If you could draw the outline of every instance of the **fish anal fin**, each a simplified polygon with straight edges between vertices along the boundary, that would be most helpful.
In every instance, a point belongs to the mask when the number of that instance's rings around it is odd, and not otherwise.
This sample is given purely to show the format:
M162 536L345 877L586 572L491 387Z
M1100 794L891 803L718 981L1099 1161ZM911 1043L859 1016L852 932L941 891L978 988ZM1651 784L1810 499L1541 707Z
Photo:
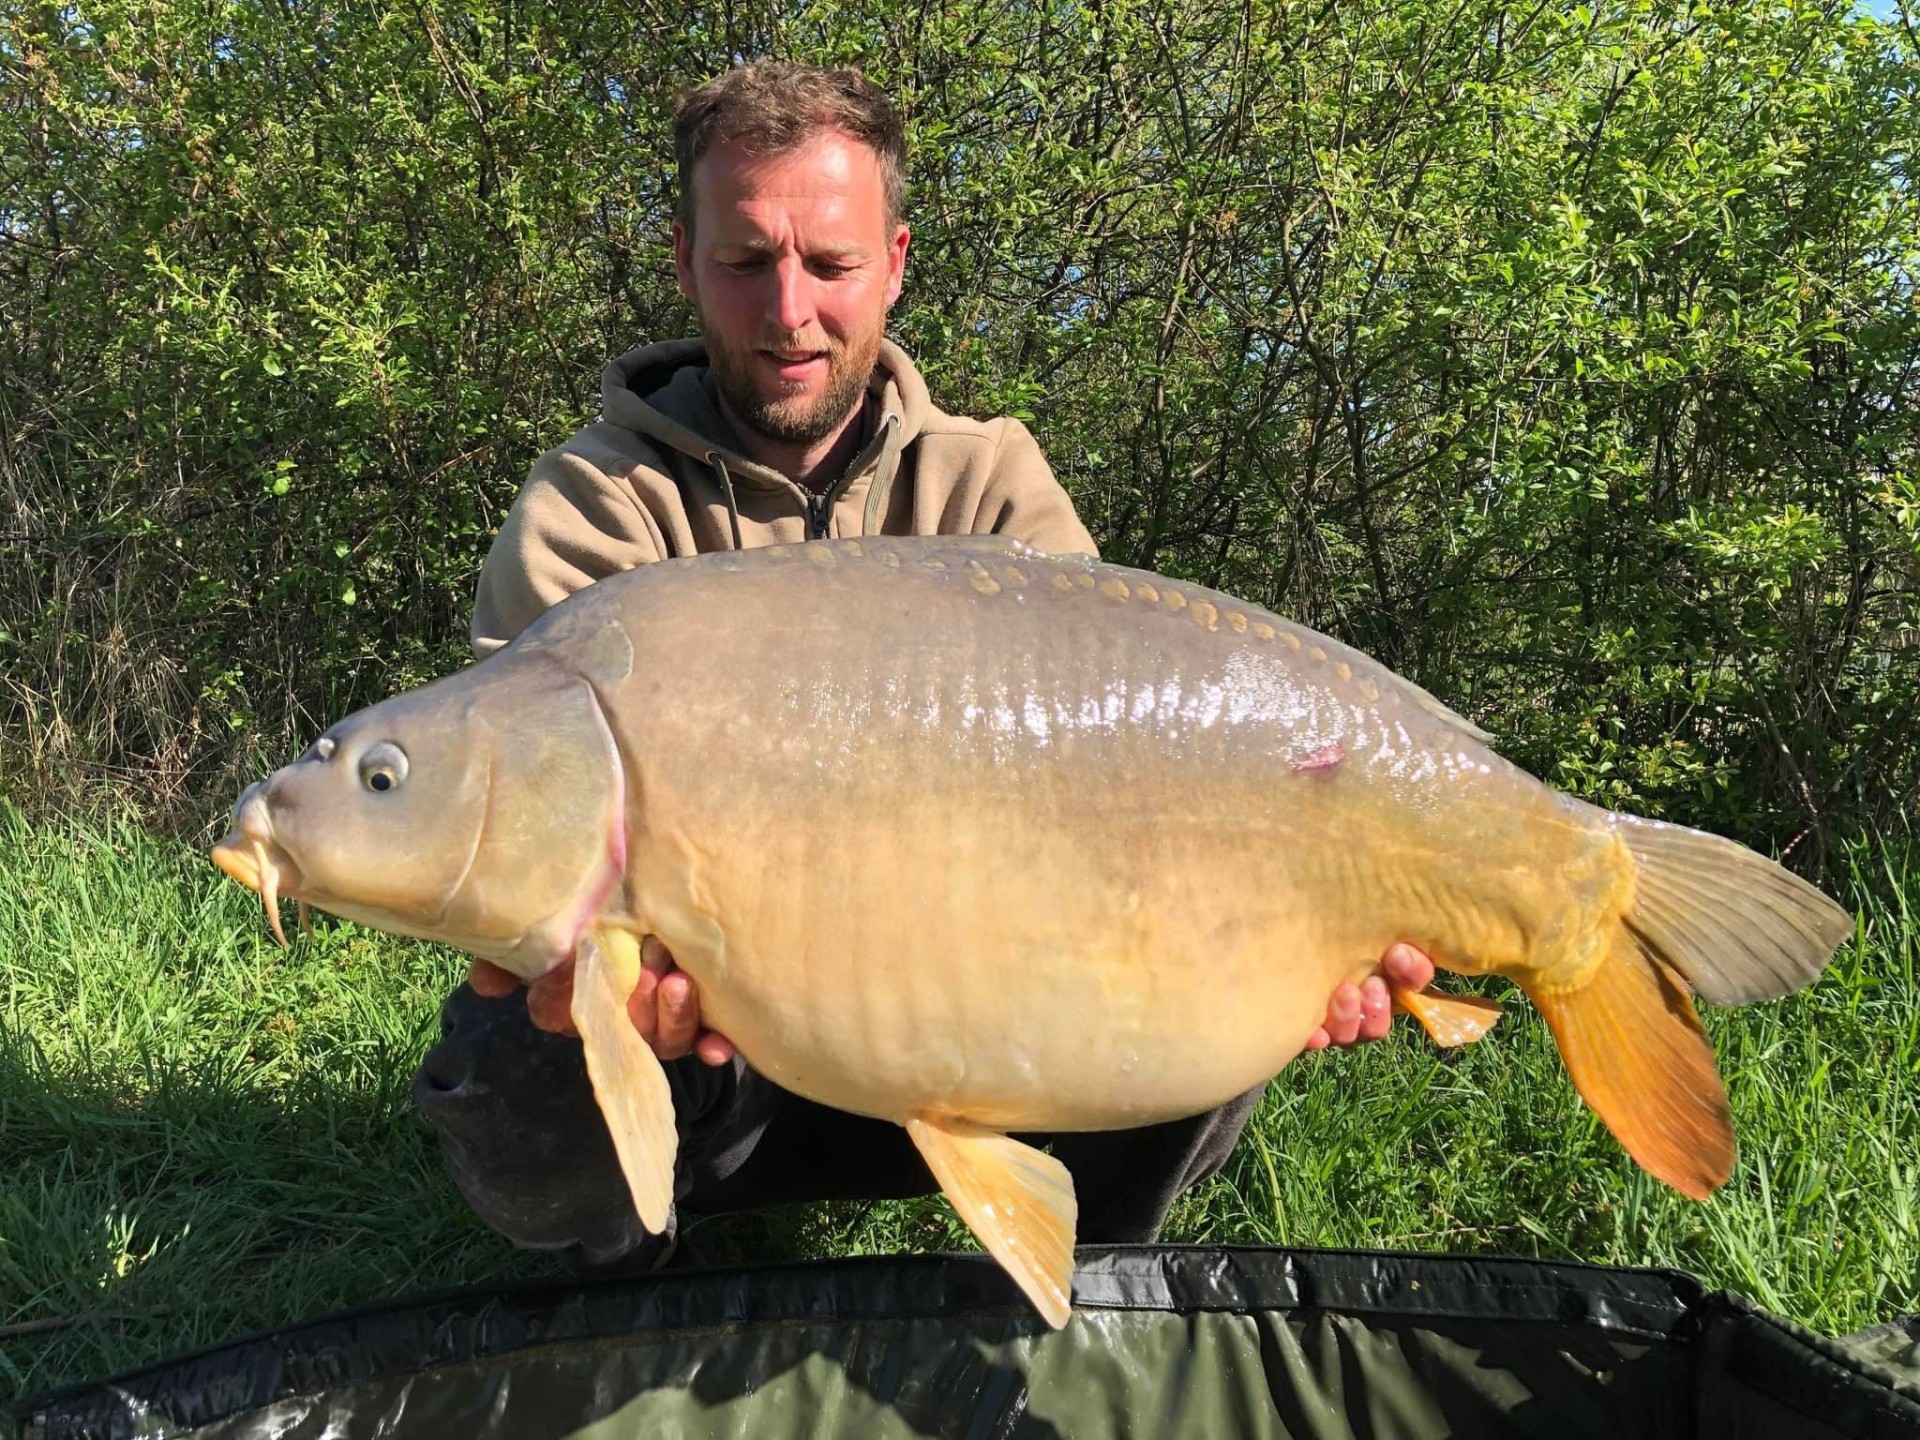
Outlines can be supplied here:
M1469 1044L1484 1037L1499 1020L1503 1012L1500 1003L1483 997L1439 994L1429 991L1413 991L1394 985L1391 992L1396 1007L1413 1016L1438 1046L1450 1048Z
M1684 984L1651 955L1624 925L1603 962L1576 989L1527 988L1528 996L1547 1021L1575 1087L1633 1159L1658 1179L1693 1199L1704 1200L1730 1176L1735 1158L1735 1141L1727 1098L1712 1049Z
M588 1074L641 1221L650 1233L664 1233L671 1215L677 1134L672 1096L662 1064L631 1023L626 1006L641 973L637 937L607 927L589 932L576 947L571 1016L583 1043Z
M1070 1295L1077 1207L1071 1176L1060 1161L1007 1135L954 1118L919 1113L908 1120L906 1128L945 1194L974 1235L1021 1287L1050 1327L1064 1327L1071 1313Z

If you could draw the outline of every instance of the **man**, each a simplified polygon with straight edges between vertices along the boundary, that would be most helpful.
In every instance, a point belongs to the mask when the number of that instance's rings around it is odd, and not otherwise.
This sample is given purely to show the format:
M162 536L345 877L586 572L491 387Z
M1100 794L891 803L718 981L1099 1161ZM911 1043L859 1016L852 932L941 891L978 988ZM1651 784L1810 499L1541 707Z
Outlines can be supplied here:
M848 534L1001 533L1053 552L1094 552L1094 545L1026 428L1009 417L983 423L940 412L907 355L884 339L885 316L900 293L910 232L904 221L904 139L892 106L857 73L763 63L729 72L688 97L675 119L680 209L673 230L677 282L699 312L702 339L643 346L614 361L603 377L603 418L536 463L482 569L472 624L475 654L490 655L565 596L612 573L672 556ZM570 973L542 978L521 1001L514 978L480 961L443 1010L444 1037L425 1060L414 1088L465 1197L488 1222L525 1247L561 1250L584 1266L660 1264L673 1246L641 1230L570 1030ZM798 1199L877 1198L932 1191L932 1178L900 1127L832 1111L781 1090L746 1068L725 1036L701 1028L698 992L657 941L648 941L630 1017L667 1066L680 1133L675 1206L711 1212ZM1260 1090L1204 1116L1136 1131L1048 1137L1077 1182L1082 1241L1151 1240L1177 1194L1224 1163ZM1382 1037L1390 1020L1387 988L1378 977L1336 993L1314 1047ZM1382 962L1395 981L1420 989L1433 978L1429 961L1399 945Z

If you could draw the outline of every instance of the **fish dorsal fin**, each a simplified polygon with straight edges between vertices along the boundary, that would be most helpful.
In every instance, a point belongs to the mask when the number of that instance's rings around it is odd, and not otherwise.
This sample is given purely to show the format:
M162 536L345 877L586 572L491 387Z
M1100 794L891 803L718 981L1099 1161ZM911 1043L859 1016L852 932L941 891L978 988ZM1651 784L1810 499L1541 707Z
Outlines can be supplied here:
M576 950L571 1017L582 1039L589 1077L642 1223L651 1234L664 1233L670 1219L678 1133L671 1093L661 1062L630 1021L626 1002L637 984L640 968L638 941L628 933L600 928L583 937Z
M1077 1207L1071 1176L1058 1160L1005 1134L956 1119L923 1114L909 1118L906 1128L945 1194L979 1241L1013 1277L1051 1327L1061 1329L1070 1317L1070 1292Z

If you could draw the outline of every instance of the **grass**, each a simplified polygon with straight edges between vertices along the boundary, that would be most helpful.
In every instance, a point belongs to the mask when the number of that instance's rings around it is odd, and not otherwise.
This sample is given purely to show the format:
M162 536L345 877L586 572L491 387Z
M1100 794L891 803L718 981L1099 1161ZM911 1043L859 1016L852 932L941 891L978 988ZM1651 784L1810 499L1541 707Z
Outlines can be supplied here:
M464 1209L407 1097L413 1068L435 1030L437 1003L463 970L454 954L318 919L316 939L281 952L265 937L257 902L192 851L118 821L31 824L0 803L0 1392L31 1393L341 1307L423 1288L548 1273L553 1262L512 1250ZM1300 1061L1277 1081L1227 1170L1181 1200L1168 1239L1503 1253L1683 1268L1816 1329L1837 1334L1920 1309L1920 877L1899 855L1863 849L1850 883L1863 934L1809 993L1710 1019L1743 1142L1736 1178L1707 1206L1681 1200L1636 1171L1573 1095L1542 1024L1520 1004L1491 1040L1456 1056L1441 1055L1406 1026L1385 1044ZM915 1202L799 1208L692 1224L686 1242L696 1263L970 1246L942 1203Z

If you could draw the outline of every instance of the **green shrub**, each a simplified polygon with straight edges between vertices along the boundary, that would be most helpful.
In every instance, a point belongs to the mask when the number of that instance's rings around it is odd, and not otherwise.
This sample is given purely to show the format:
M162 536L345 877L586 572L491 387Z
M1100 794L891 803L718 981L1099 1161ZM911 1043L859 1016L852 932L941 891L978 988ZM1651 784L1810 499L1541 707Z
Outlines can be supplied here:
M909 112L915 242L896 328L950 408L1027 415L1109 556L1217 584L1352 640L1476 716L1517 760L1568 789L1821 858L1865 822L1895 823L1920 780L1920 466L1916 466L1916 56L1911 32L1830 4L1577 5L1121 3L755 6L686 14L578 4L363 7L113 0L0 13L0 783L23 795L98 776L135 777L151 809L201 824L248 771L289 754L340 712L459 664L476 565L531 459L591 415L600 366L626 345L690 330L668 263L671 99L742 53L860 62Z

